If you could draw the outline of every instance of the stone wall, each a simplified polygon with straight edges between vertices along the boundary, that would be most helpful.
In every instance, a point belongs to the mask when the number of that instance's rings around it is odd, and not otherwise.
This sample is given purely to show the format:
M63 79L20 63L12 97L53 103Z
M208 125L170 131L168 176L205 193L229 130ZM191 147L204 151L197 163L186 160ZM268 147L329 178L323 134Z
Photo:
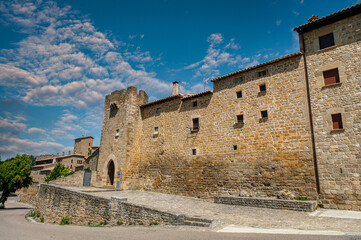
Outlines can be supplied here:
M89 150L91 150L93 145L93 137L89 136L87 137L83 137L75 139L74 146L74 154L78 154L86 157L89 156Z
M52 184L60 185L65 186L83 186L84 171L82 170L83 171L78 171L72 174L65 177L61 177L57 179L50 182Z
M308 119L302 56L298 55L215 82L213 94L201 94L197 97L169 100L142 108L142 134L140 162L136 161L130 163L132 168L136 170L132 180L140 189L192 196L211 197L222 194L244 191L251 191L263 196L274 196L277 191L287 190L298 196L307 196L312 199L316 199L315 180L311 149L310 129ZM200 131L191 132L192 118L199 118ZM235 125L237 114L244 114L244 125ZM263 109L268 111L268 119L260 120L260 113ZM259 85L266 84L267 92L260 93ZM258 72L266 69L266 76L258 77ZM243 98L237 98L236 92L242 90ZM243 76L243 81L237 84L235 79ZM158 127L159 134L154 134L154 128ZM192 149L196 149L197 154L192 156ZM156 114L156 108L160 108L161 114ZM197 107L193 106L193 101L197 101Z
M361 155L360 151L361 139L361 90L360 86L361 80L361 14L357 15L311 31L304 34L306 54L310 85L311 102L314 125L316 150L319 168L321 196L323 207L353 210L361 210ZM340 79L340 84L324 87L323 71L338 68ZM318 37L332 32L333 32L336 45L319 51ZM343 130L334 131L332 125L331 114L342 113Z
M141 90L138 92L137 88L133 87L129 87L127 90L115 91L111 94L106 96L104 107L104 110L99 159L97 171L97 179L96 183L101 186L110 185L108 173L108 167L111 162L113 162L115 167L114 177L118 170L122 172L122 176L127 176L131 172L135 171L135 169L129 167L130 162L134 163L139 162L140 142L140 138L142 127L139 106L148 102L148 98L145 92ZM128 182L124 179L122 186L123 188L127 188Z
M39 186L39 183L34 183L27 188L23 188L16 191L16 195L18 196L19 201L26 203L29 203L35 206L36 202L36 198Z
M209 226L213 221L199 218L192 218L182 215L178 215L128 203L125 199L113 197L110 200L77 191L72 191L65 188L49 184L41 184L40 187L35 211L39 211L45 222L52 223L60 223L61 219L67 217L72 224L85 225L97 225L102 222L106 222L111 225L116 225L120 222L127 224L143 224L148 225L155 222L160 224L175 225L184 225Z
M257 198L241 197L219 196L214 198L214 202L216 203L234 205L238 205L252 207L266 208L279 209L284 209L298 211L302 211L311 212L315 210L317 205L315 201L309 201L287 200L274 199L264 198Z

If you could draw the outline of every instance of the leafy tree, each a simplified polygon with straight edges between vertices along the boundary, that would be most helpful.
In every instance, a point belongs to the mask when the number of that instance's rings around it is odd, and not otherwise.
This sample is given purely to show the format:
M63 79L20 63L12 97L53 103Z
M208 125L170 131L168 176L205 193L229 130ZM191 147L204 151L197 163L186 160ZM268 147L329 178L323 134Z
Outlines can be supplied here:
M10 193L24 187L28 187L32 182L32 177L30 176L31 172L31 161L28 155L25 154L21 156L17 155L15 158L9 159L5 161L0 164L0 190L2 193L0 200L0 208L4 208L6 201Z
M45 180L48 183L53 180L57 179L59 177L64 176L64 177L69 175L73 173L73 172L70 171L69 167L66 167L60 163L58 163L55 167L50 173Z

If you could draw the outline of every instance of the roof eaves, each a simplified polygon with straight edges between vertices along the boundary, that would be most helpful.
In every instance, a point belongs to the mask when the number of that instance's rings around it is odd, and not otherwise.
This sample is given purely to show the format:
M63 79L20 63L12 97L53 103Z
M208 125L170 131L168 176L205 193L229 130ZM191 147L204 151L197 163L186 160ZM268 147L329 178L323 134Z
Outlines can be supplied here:
M209 90L208 91L200 92L202 93L194 94L183 98L180 100L184 101L198 97L205 95L212 94L213 94L213 91Z
M174 95L164 98L148 103L141 105L140 108L142 108L157 104L168 101L179 98L183 98L183 95L181 94L176 94L178 95Z
M248 68L244 69L218 77L211 80L213 82L224 79L225 78L229 77L242 73L256 69L262 67L284 60L298 56L302 55L302 53L301 52L298 52L284 56L280 58L274 59L267 62L256 65Z
M308 23L298 26L294 28L294 31L301 32L307 32L312 30L332 23L345 18L361 13L361 4L357 4L350 7L341 10L323 17Z

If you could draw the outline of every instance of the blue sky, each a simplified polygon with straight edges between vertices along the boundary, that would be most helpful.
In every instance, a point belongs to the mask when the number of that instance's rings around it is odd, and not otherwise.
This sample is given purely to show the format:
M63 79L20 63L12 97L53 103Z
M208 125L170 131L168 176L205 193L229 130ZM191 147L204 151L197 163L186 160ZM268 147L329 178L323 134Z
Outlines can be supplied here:
M136 0L118 0L8 1L0 1L0 109L0 153L2 160L21 153L36 154L55 153L73 149L74 138L91 135L95 138L94 143L99 145L105 94L133 85L146 91L151 101L171 95L171 81L181 81L181 93L196 93L213 88L211 82L204 84L204 79L210 79L298 51L299 47L297 34L291 29L296 26L306 23L308 18L313 14L321 17L357 3L361 0L332 0L328 1L308 0L241 1L231 0L208 1Z

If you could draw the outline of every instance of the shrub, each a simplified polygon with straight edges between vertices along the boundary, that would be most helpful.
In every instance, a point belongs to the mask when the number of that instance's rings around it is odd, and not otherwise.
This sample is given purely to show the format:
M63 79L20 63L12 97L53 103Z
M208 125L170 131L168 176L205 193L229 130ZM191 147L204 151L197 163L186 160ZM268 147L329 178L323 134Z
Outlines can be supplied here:
M63 217L61 220L60 225L66 225L70 224L69 219L68 217Z
M29 217L31 217L35 218L40 217L40 212L32 210L29 215Z
M117 221L117 225L122 225L125 224L121 221Z
M44 223L44 218L42 216L40 219L41 223Z
M70 172L70 169L67 167L66 167L60 163L58 163L55 167L50 173L45 180L48 183L53 180L57 179L59 177L64 176L64 177L69 175L75 172L73 171Z
M295 200L307 201L309 199L306 197L294 197L294 201Z

